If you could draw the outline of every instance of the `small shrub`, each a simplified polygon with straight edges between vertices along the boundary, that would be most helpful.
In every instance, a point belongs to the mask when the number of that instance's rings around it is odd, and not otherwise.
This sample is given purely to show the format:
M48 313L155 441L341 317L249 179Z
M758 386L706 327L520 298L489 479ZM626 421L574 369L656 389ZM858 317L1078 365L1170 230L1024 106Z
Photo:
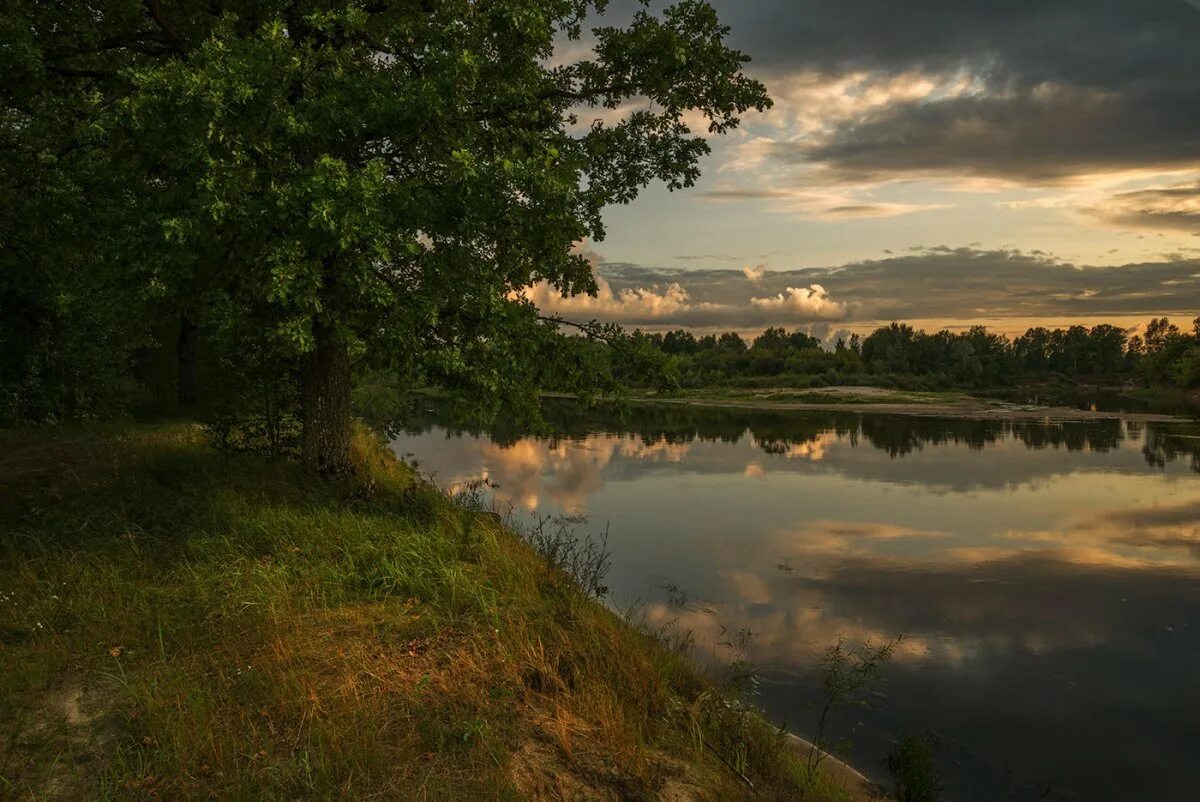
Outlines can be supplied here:
M849 739L842 739L841 744L829 744L826 731L833 715L842 709L854 707L865 708L870 706L870 697L875 688L882 680L883 669L897 646L902 642L903 635L881 646L865 642L856 647L847 648L845 639L839 637L836 644L827 649L821 668L824 698L808 757L808 769L813 772L833 746L849 746Z
M939 797L941 783L931 747L927 739L919 737L910 736L903 738L888 755L886 760L888 770L893 782L895 796L898 802L935 802Z
M299 417L295 413L273 411L272 415L248 412L240 414L224 413L215 415L207 428L215 448L230 453L251 453L263 455L272 459L295 458L299 457L299 448L301 425Z
M598 536L590 534L579 536L578 527L586 523L586 518L567 516L539 516L533 524L524 524L512 518L507 522L510 527L519 532L529 545L551 565L568 576L586 597L603 598L609 591L604 581L610 566L610 554L607 549L608 529Z

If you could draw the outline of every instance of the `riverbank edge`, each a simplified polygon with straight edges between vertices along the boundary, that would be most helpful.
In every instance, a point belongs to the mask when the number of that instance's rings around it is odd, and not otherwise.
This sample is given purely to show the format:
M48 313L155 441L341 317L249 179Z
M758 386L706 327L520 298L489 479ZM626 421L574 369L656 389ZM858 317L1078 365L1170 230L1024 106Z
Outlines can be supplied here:
M847 792L855 800L885 800L889 798L882 786L850 764L832 754L818 747L810 741L793 733L787 733L788 743L799 759L807 761L814 752L820 754L821 770Z
M227 798L248 787L316 793L335 788L351 797L402 786L412 769L462 795L485 789L532 799L649 791L670 799L784 798L795 791L817 800L865 799L838 769L810 778L788 739L755 713L729 720L730 700L679 653L580 593L573 583L492 516L464 508L418 477L369 432L356 434L356 476L331 484L310 479L288 464L215 452L197 424L173 423L7 433L0 440L0 492L9 502L0 517L1 583L16 618L0 621L6 665L21 666L0 682L2 783L11 792L67 799L99 791L131 798ZM413 586L410 580L381 576L361 591L362 569L346 572L340 561L369 554L386 563L397 549L424 572L440 565L447 581ZM426 729L461 728L465 739L430 752ZM250 671L264 675L253 691L262 720L244 718L254 704L236 705ZM319 657L305 651L314 619L329 642ZM355 696L342 699L328 680L354 673ZM410 726L378 719L377 708L403 707ZM396 629L406 650L395 654L377 632ZM301 689L338 713L327 720L310 708ZM379 728L398 727L395 748L379 738ZM454 775L465 766L480 773L464 786ZM395 678L397 660L427 667L422 677L408 666ZM383 593L373 586L384 580L401 584ZM338 728L335 719L355 722L353 729ZM507 703L489 700L499 688Z
M921 402L898 403L850 402L797 402L695 397L682 398L631 395L627 400L634 403L773 411L817 411L892 414L927 417L949 417L969 419L1046 423L1059 423L1077 421L1117 420L1144 423L1190 423L1192 418L1156 413L1135 413L1082 410L1065 407L1033 406L989 403L976 399L955 403Z
M617 396L604 396L591 399L596 403L629 403L772 411L814 411L892 414L911 416L1038 423L1060 423L1078 421L1116 420L1138 423L1194 423L1198 418L1186 415L1088 410L1052 405L1023 405L972 396L964 392L934 393L903 392L907 395L928 395L931 400L896 402L868 399L820 402L798 401L774 401L752 398L709 397L690 390L688 395L680 396L630 393ZM433 388L424 388L407 393L413 396L435 399L445 397L447 393ZM542 399L581 400L578 395L561 392L541 392ZM934 399L938 396L956 396L962 399L948 402ZM389 416L377 414L373 418L385 420ZM1200 400L1181 395L1190 402ZM774 392L783 391L787 388L776 388ZM832 391L839 388L823 388Z

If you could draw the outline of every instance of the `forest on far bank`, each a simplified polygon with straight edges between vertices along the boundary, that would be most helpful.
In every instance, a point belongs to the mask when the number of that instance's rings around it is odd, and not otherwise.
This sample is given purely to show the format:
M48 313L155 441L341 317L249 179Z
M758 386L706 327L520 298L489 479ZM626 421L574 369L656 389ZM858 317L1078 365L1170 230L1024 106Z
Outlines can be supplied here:
M625 331L613 325L587 324L586 336L560 332L528 343L540 355L533 381L544 392L566 392L590 398L650 390L662 394L710 388L800 388L859 385L920 391L989 389L1047 385L1137 388L1188 393L1200 388L1200 316L1185 330L1165 317L1152 319L1139 335L1110 324L1051 329L1036 327L1013 339L976 325L962 332L943 330L930 333L899 322L828 343L806 332L770 327L751 340L734 332L697 334L681 328L664 332ZM23 424L118 414L131 410L165 410L177 407L182 398L194 413L238 430L255 429L263 440L283 442L295 434L301 381L299 371L263 350L232 347L223 332L168 323L122 354L124 359L93 359L86 374L68 370L26 377L19 383L0 381L0 423ZM361 408L389 409L414 386L365 367L354 372L355 398ZM102 340L78 344L91 356L104 346ZM21 353L16 348L3 356L11 359ZM441 391L439 384L417 384Z
M803 388L835 385L870 385L914 390L975 389L1007 385L1058 382L1088 386L1135 385L1150 388L1190 390L1200 387L1200 316L1185 331L1165 317L1152 319L1140 335L1110 324L1051 329L1036 327L1015 338L989 332L983 325L962 332L943 330L930 333L896 321L863 337L839 338L831 347L808 333L771 327L749 342L735 332L698 335L683 329L657 333L634 332L630 337L654 357L614 368L622 382L667 391L684 388L782 386ZM657 366L649 376L644 366L648 362Z

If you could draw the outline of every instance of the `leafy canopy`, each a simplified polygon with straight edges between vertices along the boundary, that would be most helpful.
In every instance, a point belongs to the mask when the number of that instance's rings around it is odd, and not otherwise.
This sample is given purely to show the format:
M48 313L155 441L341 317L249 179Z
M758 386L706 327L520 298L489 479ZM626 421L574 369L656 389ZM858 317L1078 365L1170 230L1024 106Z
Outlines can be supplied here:
M682 0L656 16L643 8L626 24L584 29L608 0L263 0L256 2L133 0L63 4L23 1L3 13L5 29L13 33L30 125L18 133L29 147L48 152L37 140L69 106L67 139L86 129L88 146L111 168L103 183L124 182L128 224L119 267L166 308L197 307L220 295L222 314L246 315L280 350L297 356L313 349L314 323L330 331L353 352L413 377L496 399L525 397L546 365L544 348L530 347L555 329L521 293L534 282L547 282L564 293L595 292L594 276L572 244L605 236L601 212L610 204L629 203L653 180L677 190L694 184L709 136L730 131L745 111L769 106L763 86L741 73L747 57L723 44L728 32L707 2Z

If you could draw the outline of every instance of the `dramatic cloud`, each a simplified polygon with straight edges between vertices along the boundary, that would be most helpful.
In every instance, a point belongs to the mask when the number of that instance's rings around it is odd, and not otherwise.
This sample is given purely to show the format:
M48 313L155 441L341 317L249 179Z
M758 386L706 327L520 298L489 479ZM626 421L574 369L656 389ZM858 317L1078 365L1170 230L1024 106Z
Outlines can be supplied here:
M596 274L597 291L595 295L584 294L565 296L550 284L541 282L526 288L522 294L544 313L585 320L596 319L612 322L635 324L651 324L662 321L681 321L690 319L696 314L707 316L720 311L720 305L706 302L696 303L691 299L687 290L677 281L655 282L647 286L623 286L616 290L598 269L603 258L581 241L573 250L588 262Z
M707 267L739 267L770 259L774 269L671 271L608 265L603 269L615 295L606 312L650 325L753 326L806 320L860 322L892 319L962 321L1053 318L1062 323L1108 316L1195 315L1200 238L1200 9L1185 0L930 0L900 5L888 0L712 0L733 42L753 58L747 70L766 84L776 106L767 113L748 115L733 136L712 139L713 155L697 190L647 213L660 228L613 210L612 249L629 262L672 264L673 235L692 252L730 255L693 258ZM958 231L970 248L902 250L943 231ZM613 0L605 21L620 25L641 6L634 0ZM816 283L831 297L822 308L806 291ZM830 267L779 270L786 262ZM1053 259L1036 248L1053 249L1074 263ZM656 305L644 292L674 300ZM884 251L894 259L863 261ZM652 10L661 10L667 0L651 0Z
M742 293L719 301L693 298L684 281L690 282L697 271L673 270L606 269L600 255L581 242L574 250L587 260L595 273L597 288L596 295L564 296L550 284L541 282L528 287L520 294L545 313L576 320L599 320L629 325L663 329L671 326L708 327L728 327L812 323L845 319L850 305L834 299L824 287L814 283L807 286L786 286L774 297L755 297L752 289L762 284L767 275L765 263L726 273L739 276Z
M984 92L986 87L981 79L963 70L936 73L911 70L902 72L855 70L838 74L825 71L806 70L771 77L773 97L781 106L777 116L787 122L794 131L811 135L832 134L842 128L898 105L975 96Z
M585 319L602 319L610 321L630 323L650 323L666 319L681 320L693 312L715 310L715 304L694 304L687 291L677 282L670 282L663 286L628 288L615 291L603 276L597 276L598 293L594 296L580 295L565 297L549 284L539 283L527 289L524 295L545 313Z
M775 312L796 321L807 322L822 320L841 320L846 316L847 308L846 304L834 301L829 295L825 288L818 284L813 284L807 287L787 287L784 292L770 298L751 298L750 302L753 307L771 312Z
M1158 104L1183 98L1139 99L1154 106L1136 108L1123 99L1100 90L1045 83L1012 95L1002 94L943 101L899 104L853 124L841 127L825 140L776 142L770 155L783 163L817 163L829 167L843 180L876 180L917 175L992 177L1022 183L1047 185L1060 183L1077 176L1124 170L1167 170L1194 165L1200 158L1200 146L1193 141L1163 143L1159 148L1144 140L1153 139L1147 119ZM1189 121L1185 119L1172 122L1179 134ZM1181 110L1172 113L1183 118L1192 114ZM1139 125L1130 124L1131 117L1140 121Z
M1094 215L1115 225L1157 229L1177 230L1200 235L1200 182L1157 189L1147 189L1116 194L1102 205L1090 210Z
M582 320L596 319L628 325L664 328L675 326L702 327L731 327L799 324L841 320L846 317L850 305L833 299L825 288L817 284L801 287L786 287L774 297L751 297L748 292L719 303L694 299L681 282L690 279L692 274L681 271L670 280L651 282L643 286L623 286L615 289L610 276L603 272L597 274L597 296L579 295L565 298L549 284L538 284L526 289L525 296L547 314L559 314L569 319ZM761 283L766 273L758 268L746 268L737 272L745 289Z
M1196 314L1196 299L1200 297L1200 259L1127 264L1115 267L1076 266L1039 251L991 250L940 247L916 247L906 254L838 266L766 272L753 284L741 270L684 270L608 264L598 269L615 290L678 283L685 289L690 303L721 314L691 315L692 321L750 327L766 321L777 324L801 320L887 321L938 318L971 321L1005 319L1030 320L1047 318L1066 323L1108 316L1146 316L1172 314L1189 319Z
M1015 0L935 0L906 4L902 13L888 0L716 0L721 18L732 26L734 41L754 57L751 71L766 84L777 105L768 114L748 119L747 132L722 154L719 182L701 195L708 200L758 203L766 209L818 221L869 220L953 208L956 191L1078 188L1099 181L1115 186L1111 197L1072 196L1045 205L1066 225L1151 228L1177 234L1200 233L1196 210L1180 192L1178 175L1200 168L1200 24L1198 8L1181 0L1053 0L1032 4ZM910 198L887 197L899 186L907 186Z
M1012 0L935 0L906 4L902 14L888 0L763 0L717 3L723 18L732 25L736 41L755 56L755 66L769 79L793 135L805 135L798 141L779 141L774 158L819 163L862 174L945 171L996 176L1023 181L1050 181L1085 172L1196 163L1200 150L1200 12L1178 0L1054 0L1033 4Z

